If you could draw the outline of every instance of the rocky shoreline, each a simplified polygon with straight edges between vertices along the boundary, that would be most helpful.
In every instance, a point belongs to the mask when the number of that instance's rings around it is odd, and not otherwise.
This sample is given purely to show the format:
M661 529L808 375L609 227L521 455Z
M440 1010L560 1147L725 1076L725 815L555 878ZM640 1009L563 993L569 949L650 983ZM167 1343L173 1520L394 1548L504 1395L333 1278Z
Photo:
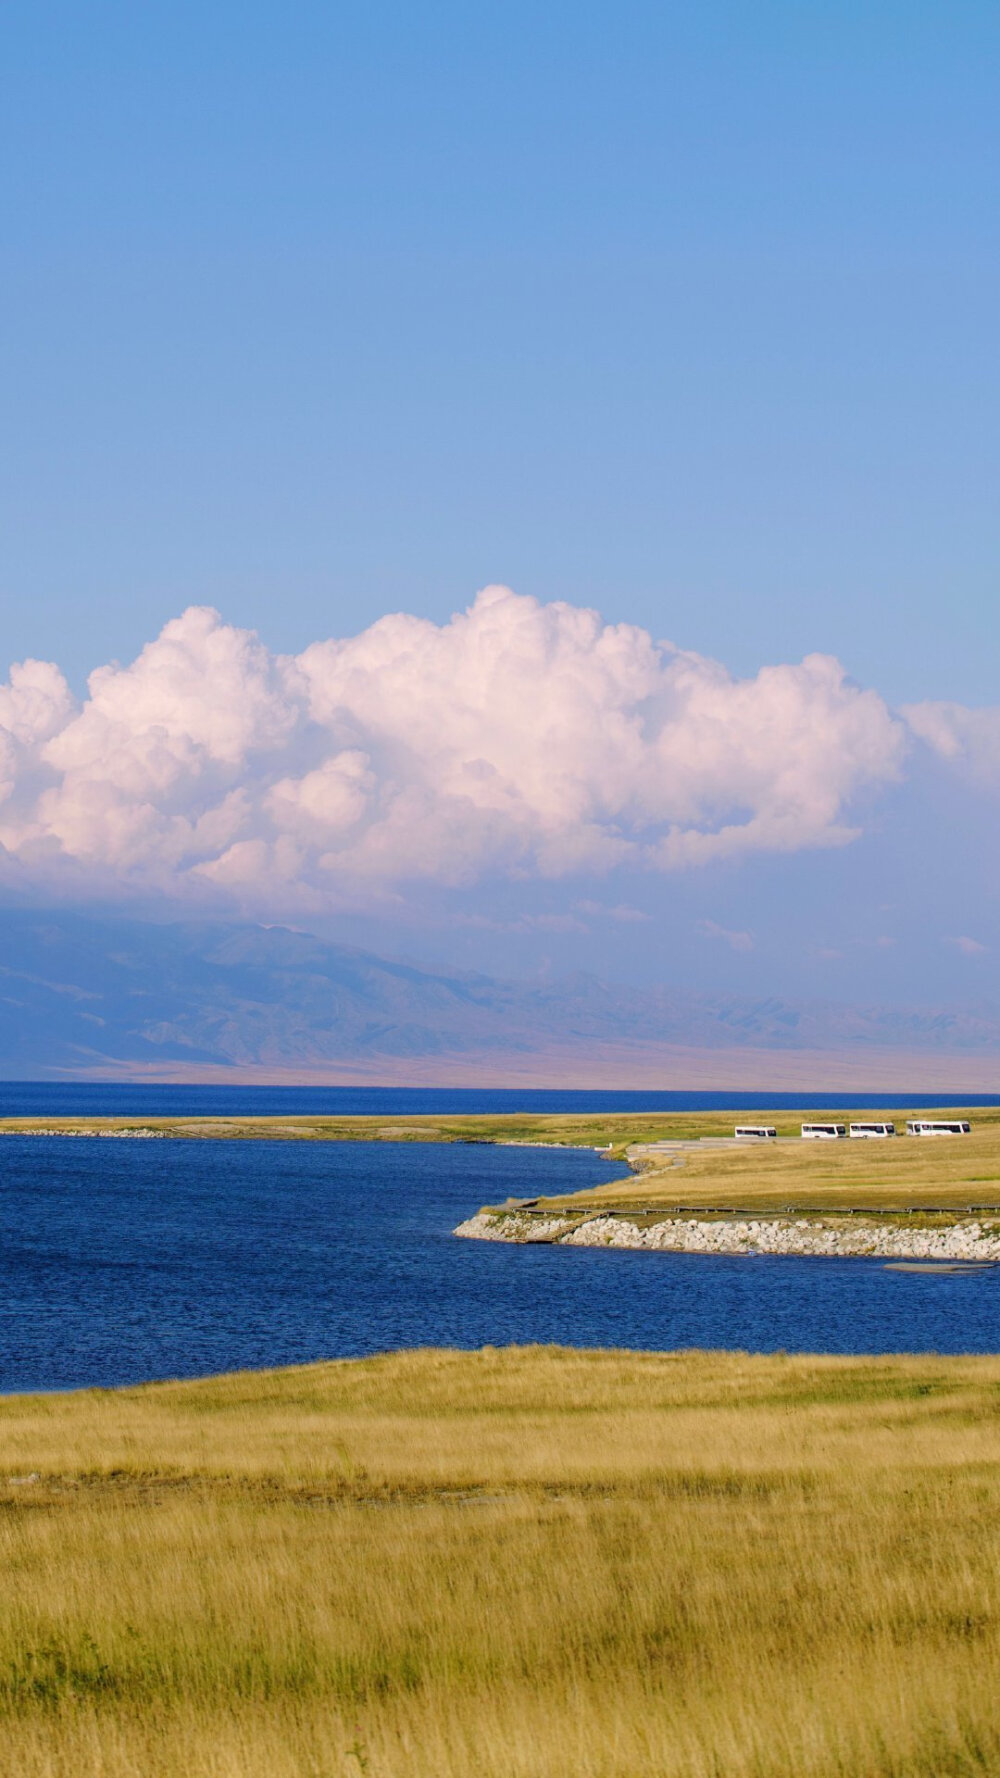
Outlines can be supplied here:
M716 1221L667 1216L642 1225L623 1215L537 1217L514 1211L481 1211L454 1229L455 1236L484 1240L731 1255L777 1254L828 1257L878 1257L891 1260L1000 1262L1000 1224L971 1219L949 1223L942 1229L909 1228L851 1216L842 1228L825 1221L793 1216L769 1218L730 1218Z
M22 1129L14 1125L0 1127L0 1135L58 1138L141 1139L161 1139L164 1135L163 1131L142 1127L121 1129L84 1127L32 1127Z

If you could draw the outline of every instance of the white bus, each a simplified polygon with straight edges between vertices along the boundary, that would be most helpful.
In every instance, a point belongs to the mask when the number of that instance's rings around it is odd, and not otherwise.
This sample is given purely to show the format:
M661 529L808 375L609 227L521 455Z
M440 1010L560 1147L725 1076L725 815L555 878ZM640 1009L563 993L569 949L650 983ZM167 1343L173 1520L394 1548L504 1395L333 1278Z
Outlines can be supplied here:
M810 1123L801 1125L801 1139L837 1139L846 1137L846 1126L841 1123Z
M895 1137L896 1133L895 1124L891 1122L852 1122L849 1127L849 1134L851 1139Z
M735 1127L734 1134L736 1140L757 1140L776 1139L777 1135L776 1127L770 1126L756 1126L744 1125Z
M907 1121L907 1134L913 1136L961 1135L970 1133L970 1123L966 1120L937 1120L913 1119Z

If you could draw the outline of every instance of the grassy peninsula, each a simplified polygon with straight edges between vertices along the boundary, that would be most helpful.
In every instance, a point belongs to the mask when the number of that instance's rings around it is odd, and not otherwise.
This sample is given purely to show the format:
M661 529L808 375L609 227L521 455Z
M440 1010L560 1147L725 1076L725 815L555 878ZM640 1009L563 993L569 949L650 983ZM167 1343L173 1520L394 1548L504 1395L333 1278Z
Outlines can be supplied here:
M972 1133L958 1137L905 1137L869 1140L802 1141L798 1133L809 1113L798 1113L796 1122L758 1113L761 1122L776 1126L783 1141L732 1142L733 1113L693 1138L672 1133L611 1150L628 1156L633 1175L581 1192L484 1207L455 1232L486 1239L730 1253L757 1252L880 1257L901 1262L997 1263L1000 1259L1000 1108L971 1112ZM906 1107L880 1115L905 1129Z
M941 1115L969 1116L972 1133L959 1137L742 1143L695 1143L669 1135L628 1145L637 1177L609 1183L586 1192L537 1202L565 1209L609 1207L614 1209L684 1207L700 1212L732 1208L759 1214L789 1210L834 1213L862 1209L880 1213L962 1212L983 1206L1000 1208L1000 1107ZM796 1138L808 1114L800 1113L792 1127L777 1125L780 1134ZM905 1130L906 1110L880 1114ZM733 1119L729 1113L724 1133L732 1135ZM863 1119L864 1113L850 1113L841 1120ZM766 1113L760 1121L778 1123Z
M518 1349L464 1354L431 1351L195 1382L2 1401L0 1711L5 1768L23 1778L340 1778L822 1778L938 1778L1000 1769L1000 1469L1000 1359L766 1357Z

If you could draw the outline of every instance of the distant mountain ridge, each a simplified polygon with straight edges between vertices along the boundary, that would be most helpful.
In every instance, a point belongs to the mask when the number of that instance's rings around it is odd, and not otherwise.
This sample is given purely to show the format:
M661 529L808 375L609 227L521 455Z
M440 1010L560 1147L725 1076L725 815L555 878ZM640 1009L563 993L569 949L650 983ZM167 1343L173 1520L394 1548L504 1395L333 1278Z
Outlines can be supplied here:
M397 1079L409 1064L479 1059L484 1078L507 1060L553 1054L571 1058L614 1050L766 1051L1000 1057L1000 1011L863 1007L616 986L584 973L548 982L523 982L401 963L285 928L187 921L164 925L66 912L7 909L0 913L0 1077L25 1079L57 1076L217 1070L329 1071L341 1063L376 1071L383 1058Z

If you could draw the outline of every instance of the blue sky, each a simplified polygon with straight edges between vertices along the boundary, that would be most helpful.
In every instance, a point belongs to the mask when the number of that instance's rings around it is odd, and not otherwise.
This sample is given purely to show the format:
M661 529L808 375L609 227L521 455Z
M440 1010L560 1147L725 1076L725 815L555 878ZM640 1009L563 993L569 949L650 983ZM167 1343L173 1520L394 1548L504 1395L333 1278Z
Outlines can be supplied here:
M393 607L443 618L491 580L543 598L570 597L722 658L738 671L824 647L891 698L993 699L996 672L998 186L997 9L979 4L437 5L58 5L12 1L0 24L4 376L8 421L0 570L7 656L46 651L53 633L72 674L131 651L188 602L212 602L281 649L359 628Z
M89 669L135 653L187 605L211 604L280 653L359 631L399 609L443 623L489 582L599 610L720 661L738 675L826 650L892 707L918 701L998 702L998 68L1000 12L983 4L478 5L60 4L10 2L0 18L0 333L7 418L0 510L1 654L56 659L79 694ZM905 993L922 953L941 993L967 963L966 993L989 976L993 947L994 816L983 834L981 791L939 783L930 763L886 804L873 797L854 847L733 863L621 891L653 920L609 922L600 953L618 970L781 982L804 989L875 974L886 993ZM454 891L487 921L460 940L468 960L536 968L593 955L593 939L551 925L511 934L526 907L557 922L596 891L536 881ZM949 835L950 881L916 840L933 805ZM458 942L440 906L409 946ZM695 930L699 921L755 935L752 948ZM338 922L373 940L380 928L355 911ZM945 948L971 926L983 953Z

